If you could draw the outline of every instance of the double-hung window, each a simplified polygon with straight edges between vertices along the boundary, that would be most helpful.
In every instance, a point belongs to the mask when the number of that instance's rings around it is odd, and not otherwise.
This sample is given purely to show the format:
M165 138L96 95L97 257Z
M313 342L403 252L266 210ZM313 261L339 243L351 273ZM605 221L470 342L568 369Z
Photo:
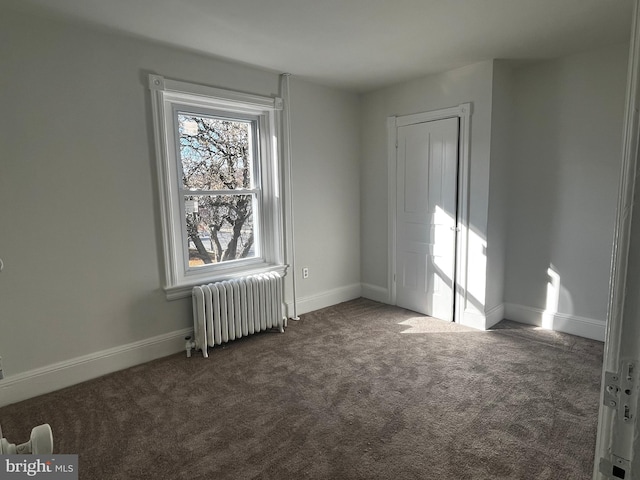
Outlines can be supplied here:
M165 79L156 75L150 75L149 84L152 94L161 203L165 269L165 288L169 298L187 296L194 285L251 273L282 269L282 227L278 175L278 112L281 108L281 99L240 93Z

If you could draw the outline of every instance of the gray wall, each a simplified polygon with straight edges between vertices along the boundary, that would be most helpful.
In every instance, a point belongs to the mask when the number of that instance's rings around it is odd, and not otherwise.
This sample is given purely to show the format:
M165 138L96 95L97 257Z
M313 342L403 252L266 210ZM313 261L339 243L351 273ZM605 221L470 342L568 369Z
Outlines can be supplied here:
M509 318L536 323L541 312L547 310L548 270L551 266L559 277L557 311L560 322L580 329L579 323L604 324L606 313L609 273L621 154L621 142L628 49L627 44L536 64L515 70L515 98L514 149L510 167L509 218L505 300ZM550 310L556 309L553 299Z
M513 104L513 74L508 62L503 60L494 60L494 66L492 92L490 169L487 255L487 279L486 310L494 313L490 323L502 320L505 276L506 251L507 247L508 191L509 180L508 175L509 166L512 160L512 126L514 117Z
M170 78L265 95L278 94L278 74L68 23L4 11L0 17L0 103L3 113L0 120L0 144L3 148L0 164L0 255L6 266L0 277L0 350L7 378L0 386L6 386L18 374L88 355L92 361L103 352L162 335L177 335L191 324L191 299L167 301L161 287L159 210L147 74L153 72ZM312 305L321 307L359 294L359 173L358 96L294 79L292 91L296 235L299 262L311 267L312 274L300 289L302 295L317 295L332 289ZM92 375L90 361L74 379ZM118 361L104 359L116 369ZM145 358L132 358L130 364Z
M295 109L292 113L292 133L293 179L297 276L298 294L300 298L299 312L311 311L331 303L360 295L360 219L360 173L359 98L355 95L317 86L293 79L291 87L291 102ZM309 279L302 279L301 270L304 266L309 268Z

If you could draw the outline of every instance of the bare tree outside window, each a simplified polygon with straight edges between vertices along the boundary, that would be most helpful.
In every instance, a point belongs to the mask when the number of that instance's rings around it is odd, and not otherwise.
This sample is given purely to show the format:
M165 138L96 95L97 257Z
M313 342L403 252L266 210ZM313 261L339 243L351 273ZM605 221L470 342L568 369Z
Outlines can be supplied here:
M254 209L257 205L253 164L255 125L250 121L211 117L187 113L178 113L179 143L183 189L193 193L184 195L185 215L189 249L189 267L195 267L241 259L255 257L255 240Z

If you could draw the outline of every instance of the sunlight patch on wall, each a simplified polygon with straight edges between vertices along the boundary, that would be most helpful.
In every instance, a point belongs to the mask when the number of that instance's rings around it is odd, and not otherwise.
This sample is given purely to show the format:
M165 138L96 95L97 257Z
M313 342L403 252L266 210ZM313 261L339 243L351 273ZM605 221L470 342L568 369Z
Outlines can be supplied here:
M551 264L547 271L548 279L546 297L546 305L542 317L542 328L546 329L553 330L555 314L558 312L558 307L560 295L560 276L553 265Z

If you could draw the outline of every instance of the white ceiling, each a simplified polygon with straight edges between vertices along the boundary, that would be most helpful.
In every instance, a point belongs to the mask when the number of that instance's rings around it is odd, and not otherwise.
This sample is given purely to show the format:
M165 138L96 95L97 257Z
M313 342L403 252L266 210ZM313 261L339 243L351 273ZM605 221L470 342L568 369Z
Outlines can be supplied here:
M632 0L123 0L1 0L0 4L47 15L63 16L180 47L292 74L318 82L358 91L365 91L397 82L493 58L529 61L557 57L626 41L631 27Z

